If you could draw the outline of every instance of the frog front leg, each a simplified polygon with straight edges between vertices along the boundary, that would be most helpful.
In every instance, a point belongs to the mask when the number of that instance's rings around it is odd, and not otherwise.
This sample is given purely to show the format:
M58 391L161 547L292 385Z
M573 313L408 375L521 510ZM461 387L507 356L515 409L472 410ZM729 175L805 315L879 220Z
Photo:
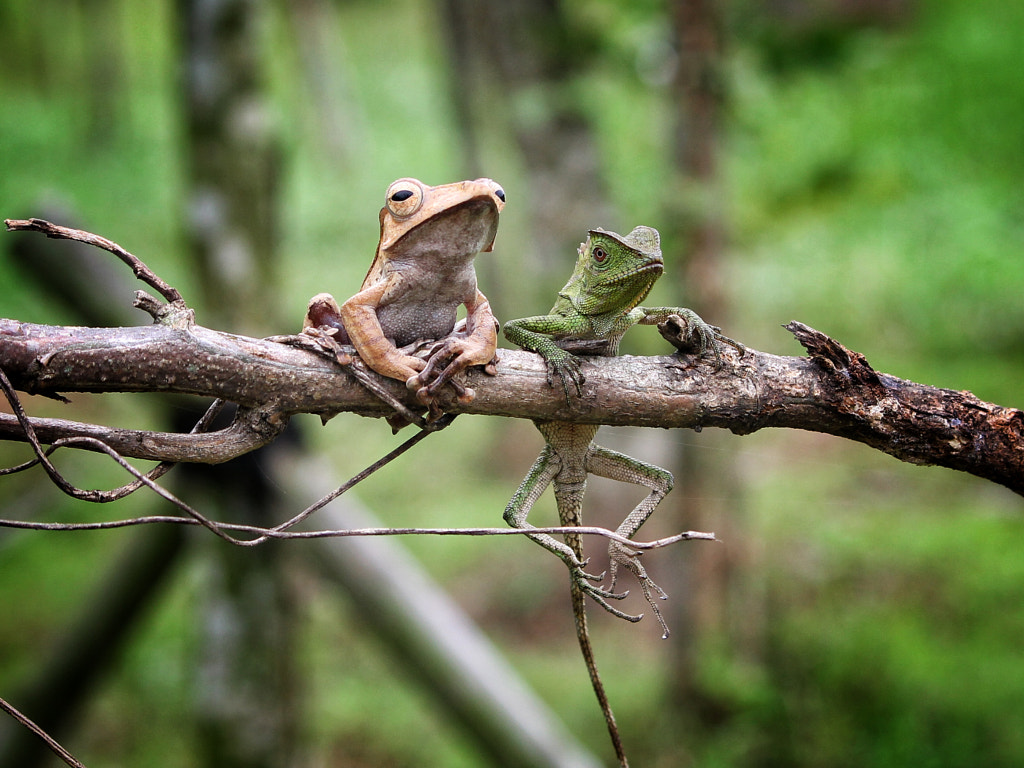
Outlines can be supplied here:
M376 311L390 295L398 291L401 282L399 276L392 276L358 292L341 305L340 313L344 327L359 356L371 369L384 376L405 382L427 366L424 361L403 353L386 337Z
M464 332L457 329L437 344L432 351L425 368L406 382L409 389L415 391L420 402L428 403L443 385L450 382L457 389L459 403L468 404L475 396L473 390L459 384L452 378L473 365L484 366L486 372L494 374L493 362L496 358L498 324L487 299L478 289L464 302L467 309Z

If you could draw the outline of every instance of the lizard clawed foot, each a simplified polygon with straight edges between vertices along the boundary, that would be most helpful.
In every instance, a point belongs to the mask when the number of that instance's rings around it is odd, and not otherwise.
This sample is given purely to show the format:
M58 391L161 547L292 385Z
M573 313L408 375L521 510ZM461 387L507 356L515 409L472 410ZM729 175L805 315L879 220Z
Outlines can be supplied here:
M670 634L669 629L654 598L655 593L660 600L666 600L668 596L661 587L654 582L648 575L639 558L641 553L631 549L617 542L612 542L609 548L610 562L609 574L611 579L609 591L614 592L620 565L629 570L637 580L639 584L645 599L654 613L663 631L662 638L667 638Z
M562 387L567 406L571 404L570 387L575 390L576 397L581 397L583 393L583 385L586 379L580 368L580 361L575 355L563 351L561 355L550 357L547 361L547 384L554 389L556 376Z
M618 618L634 623L642 620L643 614L635 615L629 614L611 605L607 600L621 600L627 596L629 592L616 593L597 586L593 581L603 581L604 573L598 577L587 573L577 566L571 569L571 577L578 588L604 609Z

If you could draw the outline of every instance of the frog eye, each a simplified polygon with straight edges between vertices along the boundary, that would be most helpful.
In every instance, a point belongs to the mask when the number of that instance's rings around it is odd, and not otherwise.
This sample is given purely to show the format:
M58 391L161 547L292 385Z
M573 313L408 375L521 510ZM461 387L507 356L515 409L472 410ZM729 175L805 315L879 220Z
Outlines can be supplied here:
M395 218L406 218L412 215L421 207L424 197L424 193L421 183L413 179L399 179L391 184L386 193L386 207Z
M479 178L474 181L478 184L482 183L489 187L492 194L500 201L502 205L506 202L506 196L503 188L490 178Z

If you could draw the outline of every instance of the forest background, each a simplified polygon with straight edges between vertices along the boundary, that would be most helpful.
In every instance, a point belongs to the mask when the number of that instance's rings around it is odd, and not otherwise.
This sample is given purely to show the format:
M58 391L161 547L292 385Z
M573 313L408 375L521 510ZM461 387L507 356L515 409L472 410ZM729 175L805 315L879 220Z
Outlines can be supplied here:
M671 3L563 2L169 2L6 0L0 3L0 210L5 218L43 216L117 240L182 291L204 325L251 336L297 331L308 297L325 289L343 298L355 290L374 252L382 192L397 177L414 176L432 184L489 175L508 193L495 251L476 260L481 286L502 320L545 311L570 271L578 242L595 226L625 232L641 222L661 229L668 268L650 303L689 305L751 347L780 354L802 353L781 324L799 319L864 354L877 370L1021 408L1024 371L1024 5L988 0ZM677 487L642 532L647 539L694 527L717 531L722 545L685 544L647 556L647 567L668 592L669 641L650 622L628 625L594 611L595 648L628 749L638 766L1012 766L1024 762L1024 537L1019 496L976 478L904 464L860 445L821 435L782 431L750 435L605 428L601 442L674 470ZM398 665L337 586L322 580L303 543L288 542L259 557L197 533L185 539L118 640L101 648L60 736L88 766L485 765L493 758ZM526 540L506 538L403 540L587 749L604 756L606 735L572 636L564 566ZM54 533L0 530L0 695L16 704L57 667L81 615L97 614L122 557L139 549L138 532ZM465 416L358 488L358 500L385 525L500 525L502 509L541 446L530 423ZM314 493L325 493L397 443L384 423L343 414L327 424L300 418L306 463L324 467ZM110 509L68 501L37 474L0 480L3 518L82 521L169 510L141 494ZM78 272L34 275L7 257L0 261L0 316L43 324L87 322L51 291L83 278ZM210 135L220 115L194 26L226 7L243 72L227 138ZM147 396L72 396L71 407L26 397L30 413L129 426L161 426L187 406ZM175 490L212 517L232 514L216 489L234 471L228 466L184 476ZM586 515L611 528L634 503L630 491L593 481ZM109 461L65 454L62 463L82 486L110 486L124 481ZM233 616L255 610L275 629L263 648L232 636ZM625 354L666 354L665 343L649 328L626 336ZM234 183L254 198L241 212L209 204ZM238 699L278 701L256 721ZM240 669L246 681L242 697L217 693ZM23 446L1 445L4 466L25 458ZM274 519L282 520L307 502L288 497ZM129 292L103 303L129 307Z

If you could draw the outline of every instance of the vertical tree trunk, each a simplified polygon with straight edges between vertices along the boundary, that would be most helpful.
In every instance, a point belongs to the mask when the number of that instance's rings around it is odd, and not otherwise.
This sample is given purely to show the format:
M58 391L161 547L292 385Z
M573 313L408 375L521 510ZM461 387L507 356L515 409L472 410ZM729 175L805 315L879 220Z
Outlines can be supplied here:
M679 64L673 92L676 110L674 149L681 194L673 196L682 205L667 217L680 225L667 234L671 249L684 254L678 273L686 292L686 303L712 324L722 325L728 334L729 308L725 285L723 258L727 238L718 161L724 93L721 73L722 35L719 4L713 0L677 0L673 9ZM674 604L675 694L680 705L695 714L701 727L721 719L718 704L705 696L695 677L702 653L725 645L734 653L739 620L751 618L739 612L744 543L741 496L735 463L727 448L726 434L708 433L691 440L700 447L684 451L677 473L676 493L669 497L682 527L716 531L726 546L694 548L676 562L679 601Z
M279 151L262 80L262 18L265 8L261 0L180 0L180 17L183 39L187 179L186 192L190 254L200 278L198 284L203 293L205 315L224 327L235 327L253 334L274 329L273 317L268 311L274 280L274 259L278 236L278 211Z
M528 0L512 3L482 3L471 0L447 0L444 4L452 73L452 99L463 134L467 165L486 176L490 173L479 156L479 132L496 123L512 134L526 169L530 199L516 200L512 191L509 203L529 207L531 243L515 250L523 271L534 279L505 287L502 298L518 307L536 306L538 312L549 307L552 287L560 287L573 263L575 248L590 227L608 218L609 206L600 171L598 154L590 126L569 88L572 79L585 65L588 49L574 33L570 20L556 0ZM486 261L477 267L486 273Z
M186 131L188 238L206 306L203 312L221 326L255 334L273 329L273 276L277 226L278 150L264 92L261 33L265 6L260 0L182 0L179 5L183 62ZM196 667L197 709L204 764L218 768L274 768L291 764L296 751L297 723L291 605L278 546L239 551L212 539L206 542L209 569L203 607L201 656ZM280 504L257 464L261 457L247 457L211 470L188 469L191 490L206 489L207 495L199 504L217 517L261 525L270 525Z

